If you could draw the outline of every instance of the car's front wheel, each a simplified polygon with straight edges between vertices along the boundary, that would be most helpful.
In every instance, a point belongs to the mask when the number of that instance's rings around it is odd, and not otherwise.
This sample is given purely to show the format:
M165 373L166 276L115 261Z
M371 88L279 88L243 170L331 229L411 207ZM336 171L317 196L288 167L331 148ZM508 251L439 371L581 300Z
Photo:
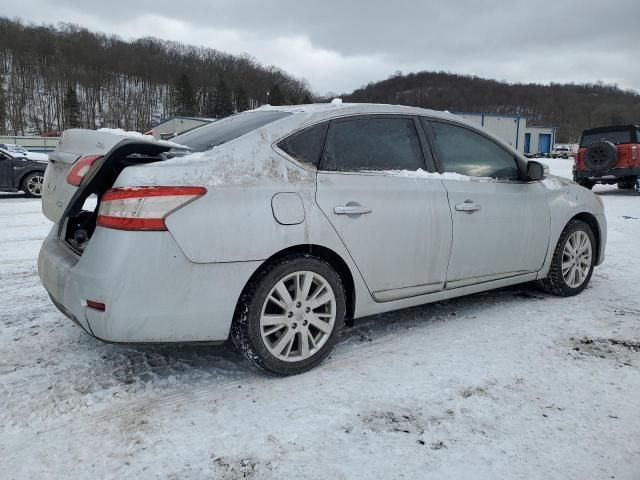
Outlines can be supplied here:
M339 274L325 261L312 255L292 255L262 269L246 287L239 301L231 331L232 340L241 353L253 364L269 372L282 375L298 374L315 367L330 353L338 339L344 323L346 309L345 292Z
M554 252L550 269L547 277L541 280L540 284L544 290L559 296L569 296L576 295L586 288L592 275L596 260L596 243L592 229L588 224L580 220L572 220L567 225L561 235Z
M31 197L40 198L42 194L43 185L44 181L44 174L41 172L32 172L25 177L22 182L21 189L23 190L27 197Z

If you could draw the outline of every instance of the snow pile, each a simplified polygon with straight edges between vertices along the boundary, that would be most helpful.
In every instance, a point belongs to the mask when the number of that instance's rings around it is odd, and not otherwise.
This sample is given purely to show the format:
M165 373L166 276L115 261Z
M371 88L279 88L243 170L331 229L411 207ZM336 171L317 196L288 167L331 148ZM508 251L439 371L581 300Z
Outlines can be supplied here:
M216 147L202 152L194 152L168 159L160 164L155 163L129 167L122 172L115 186L134 185L151 185L169 181L175 184L199 184L211 187L223 185L238 185L247 186L271 181L282 182L312 181L316 179L314 174L295 167L272 151L270 147L272 139L264 129L260 129L253 133L250 142L243 136Z
M384 175L393 176L415 178L419 178L443 180L471 181L473 177L457 173L452 172L436 173L428 172L422 169L416 170L396 170L384 171ZM382 173L379 171L365 171L362 173ZM474 177L474 179L482 179L479 177Z
M550 175L541 182L549 190L561 190L565 188L569 185L569 181L561 178L554 175Z
M128 138L139 140L149 141L163 145L173 148L188 149L189 147L173 142L166 140L161 140L157 139L151 135L146 135L139 132L133 131L127 131L122 129L104 128L100 128L98 131L115 135Z

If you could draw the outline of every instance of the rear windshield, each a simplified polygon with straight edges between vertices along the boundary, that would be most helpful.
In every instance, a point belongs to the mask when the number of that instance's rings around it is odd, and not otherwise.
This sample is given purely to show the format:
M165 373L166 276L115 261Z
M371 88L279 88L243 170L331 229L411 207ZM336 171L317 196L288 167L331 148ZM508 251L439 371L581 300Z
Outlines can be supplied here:
M632 143L632 130L628 129L624 130L620 130L607 132L591 133L584 132L580 145L582 147L586 147L598 141L608 141L614 144L621 144Z
M194 151L204 151L210 149L246 134L254 130L281 119L291 114L290 112L276 111L252 111L233 115L204 126L196 128L171 139L171 141L189 147Z

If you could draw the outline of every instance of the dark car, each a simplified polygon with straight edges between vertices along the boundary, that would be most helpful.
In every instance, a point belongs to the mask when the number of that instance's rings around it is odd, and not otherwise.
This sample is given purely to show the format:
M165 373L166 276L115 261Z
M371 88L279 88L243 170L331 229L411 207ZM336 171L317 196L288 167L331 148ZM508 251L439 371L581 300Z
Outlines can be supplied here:
M15 192L21 190L29 197L41 197L44 176L44 173L48 163L46 160L37 160L28 158L24 154L13 152L0 148L0 191L9 192Z
M608 184L617 184L619 188L640 190L640 134L640 125L622 125L596 128L583 131L574 167L574 180L581 185L590 189L597 183Z

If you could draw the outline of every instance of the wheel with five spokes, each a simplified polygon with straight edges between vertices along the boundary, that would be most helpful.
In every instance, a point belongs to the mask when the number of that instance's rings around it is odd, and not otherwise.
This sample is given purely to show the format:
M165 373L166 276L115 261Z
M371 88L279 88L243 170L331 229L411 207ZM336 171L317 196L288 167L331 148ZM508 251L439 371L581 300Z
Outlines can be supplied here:
M22 182L21 188L24 192L27 197L33 197L37 198L41 197L42 193L43 186L44 180L44 172L32 172L26 176Z
M315 367L330 353L338 339L344 322L346 307L344 287L338 274L326 261L311 255L292 255L264 268L250 281L239 300L231 331L232 340L241 353L252 363L269 372L282 375L298 374Z
M547 277L541 280L540 284L544 290L559 296L571 296L579 293L586 288L592 275L596 260L596 243L592 229L588 224L580 220L573 220L566 225L561 235L553 255L551 266Z

